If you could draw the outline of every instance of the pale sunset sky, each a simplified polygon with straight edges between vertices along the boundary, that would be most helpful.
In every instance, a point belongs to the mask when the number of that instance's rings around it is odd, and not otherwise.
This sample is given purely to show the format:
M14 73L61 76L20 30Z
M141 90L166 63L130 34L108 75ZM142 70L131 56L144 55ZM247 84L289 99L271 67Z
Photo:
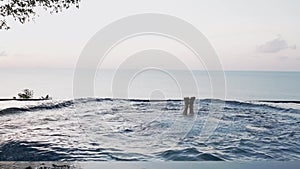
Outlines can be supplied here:
M133 0L112 0L108 1L96 0L83 0L80 4L80 9L73 8L58 14L52 15L46 12L41 11L35 21L23 25L12 21L8 20L12 29L7 31L3 30L0 31L0 68L74 68L81 52L85 45L92 36L103 27L123 17L143 13L158 13L171 15L182 19L192 24L206 36L216 51L223 66L224 70L251 70L290 71L300 71L300 0L212 0L208 1L194 0L153 0L149 1ZM197 69L197 65L191 64L193 69ZM108 63L107 68L114 67ZM122 56L122 51L117 54Z

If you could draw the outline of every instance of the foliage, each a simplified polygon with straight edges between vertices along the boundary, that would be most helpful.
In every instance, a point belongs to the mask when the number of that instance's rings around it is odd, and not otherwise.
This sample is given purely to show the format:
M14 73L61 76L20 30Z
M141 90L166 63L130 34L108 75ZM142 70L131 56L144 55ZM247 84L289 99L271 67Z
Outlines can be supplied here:
M21 98L19 99L28 99L33 98L34 93L33 90L28 89L24 89L23 92L24 93L20 93L17 95Z
M0 0L0 29L10 29L9 25L7 23L6 18L11 16L14 20L19 22L23 24L27 21L30 21L34 19L37 14L36 12L38 8L41 8L45 10L50 11L51 14L61 12L62 10L70 8L71 6L75 6L79 9L79 2L82 0Z

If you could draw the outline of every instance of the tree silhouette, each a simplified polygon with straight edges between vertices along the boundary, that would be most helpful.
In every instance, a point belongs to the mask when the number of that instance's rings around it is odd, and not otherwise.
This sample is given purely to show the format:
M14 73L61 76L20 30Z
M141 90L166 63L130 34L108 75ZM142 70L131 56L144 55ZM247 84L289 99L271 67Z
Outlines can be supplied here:
M34 93L33 90L25 89L24 88L23 93L19 93L18 95L20 98L21 99L28 99L33 98Z
M11 17L16 21L19 22L23 24L27 21L31 21L32 20L37 16L37 12L36 14L37 9L41 8L51 13L57 13L69 8L72 6L79 8L79 2L82 0L0 0L0 29L10 29L10 27L7 23L6 18Z

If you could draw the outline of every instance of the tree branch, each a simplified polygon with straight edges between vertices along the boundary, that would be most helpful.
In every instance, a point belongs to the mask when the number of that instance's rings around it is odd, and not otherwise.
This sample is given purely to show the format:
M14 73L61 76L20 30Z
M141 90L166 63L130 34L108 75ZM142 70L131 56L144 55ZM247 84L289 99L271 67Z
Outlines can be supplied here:
M28 22L34 19L36 15L36 12L37 8L42 8L45 10L50 12L51 14L56 13L62 12L63 10L68 9L72 6L79 8L79 4L81 0L0 0L0 29L10 29L9 25L6 22L6 18L11 17L16 21L19 22L23 24L27 21Z

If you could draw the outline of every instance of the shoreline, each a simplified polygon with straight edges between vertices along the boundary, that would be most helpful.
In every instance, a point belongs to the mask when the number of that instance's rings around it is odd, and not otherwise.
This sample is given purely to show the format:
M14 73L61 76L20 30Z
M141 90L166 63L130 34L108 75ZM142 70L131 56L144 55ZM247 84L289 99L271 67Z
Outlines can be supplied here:
M43 101L52 100L50 99L0 99L0 103L2 101Z
M123 100L134 101L151 102L171 101L183 101L183 99L173 98L175 99L152 99L134 98L136 99L132 98L125 99L119 98L94 98L96 99L113 100ZM246 102L252 102L277 103L291 103L300 104L300 100L239 100L237 101ZM52 100L51 98L47 99L43 98L35 99L23 99L5 98L0 98L0 102L9 101L45 101ZM220 99L204 98L201 98L199 99L196 100L218 100ZM225 101L236 101L238 100L234 100L228 99L230 100L222 100ZM81 99L83 99L82 97Z
M257 102L274 103L291 103L300 104L300 101L292 100L254 100Z

